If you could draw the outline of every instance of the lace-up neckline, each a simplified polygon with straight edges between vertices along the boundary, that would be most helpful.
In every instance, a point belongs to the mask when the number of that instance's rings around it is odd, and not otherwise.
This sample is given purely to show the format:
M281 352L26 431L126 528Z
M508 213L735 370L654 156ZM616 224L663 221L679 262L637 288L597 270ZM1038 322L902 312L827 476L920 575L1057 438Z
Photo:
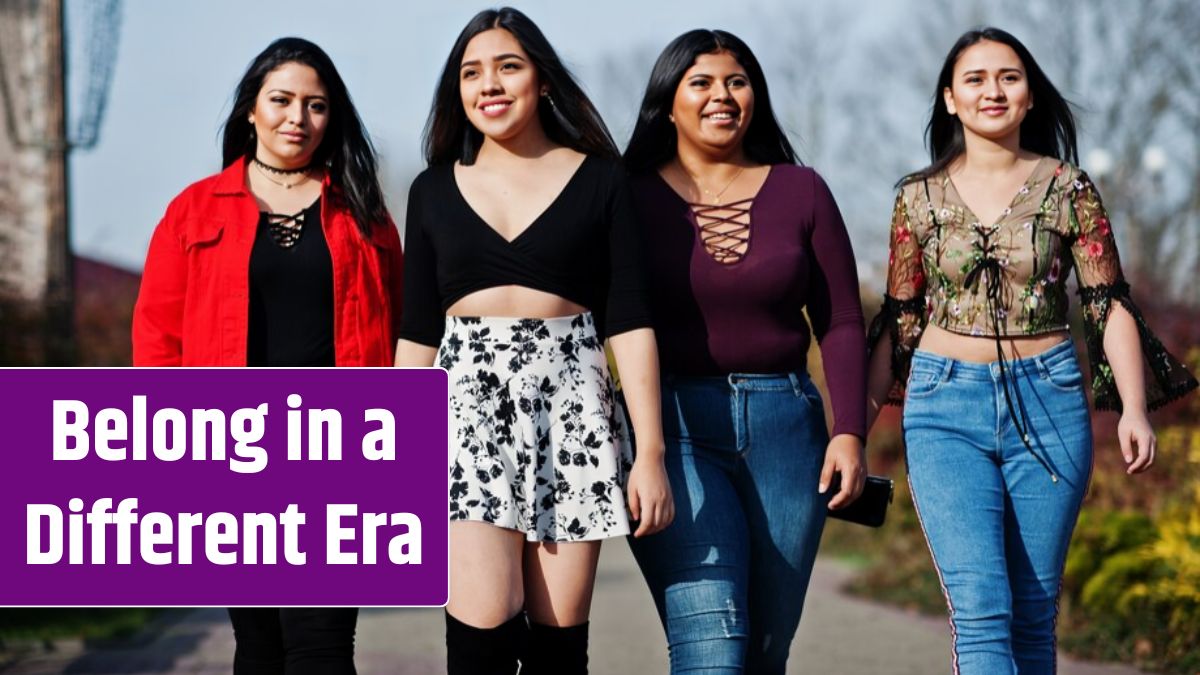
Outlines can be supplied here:
M687 202L692 211L702 244L706 253L718 264L731 265L740 262L749 251L751 234L750 227L750 213L755 197L751 197L721 205Z
M271 237L280 248L291 249L298 243L304 231L304 227L309 217L319 208L320 200L319 198L309 206L294 214L286 214L267 211L260 211L260 218L265 218ZM318 212L314 217L320 217Z
M749 253L751 246L751 212L755 202L768 186L776 174L776 167L772 164L755 194L749 197L720 204L712 204L690 201L675 190L662 174L654 172L658 182L679 202L687 206L690 212L704 251L708 258L723 266L731 266L740 263Z

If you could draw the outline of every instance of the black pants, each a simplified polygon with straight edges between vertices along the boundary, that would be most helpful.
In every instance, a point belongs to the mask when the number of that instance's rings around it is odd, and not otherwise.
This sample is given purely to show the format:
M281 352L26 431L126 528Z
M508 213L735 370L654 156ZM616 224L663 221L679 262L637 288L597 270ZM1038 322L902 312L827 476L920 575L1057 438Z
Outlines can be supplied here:
M229 608L236 643L234 675L356 675L353 660L357 608Z

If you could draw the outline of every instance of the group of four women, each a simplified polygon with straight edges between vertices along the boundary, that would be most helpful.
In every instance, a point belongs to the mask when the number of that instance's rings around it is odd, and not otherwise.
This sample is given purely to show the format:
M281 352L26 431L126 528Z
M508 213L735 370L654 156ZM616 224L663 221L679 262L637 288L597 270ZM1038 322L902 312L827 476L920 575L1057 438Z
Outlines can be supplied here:
M136 365L369 366L440 366L450 374L450 585L446 632L449 673L584 673L587 667L588 617L601 539L627 535L665 627L673 673L783 673L826 515L857 498L867 472L863 440L881 405L902 400L910 485L950 609L956 673L1053 673L1056 602L1065 553L1093 462L1085 388L1067 330L1066 278L1073 266L1079 280L1096 405L1124 410L1117 431L1131 474L1150 467L1156 447L1146 411L1195 387L1195 381L1147 330L1122 279L1111 227L1092 182L1077 167L1071 110L1019 41L996 28L968 32L954 45L940 74L929 135L933 164L902 180L892 219L887 293L880 316L865 330L851 244L830 189L816 172L801 165L775 118L762 69L747 45L726 31L695 30L674 39L655 64L631 141L622 157L598 114L539 29L521 12L508 8L478 13L458 37L439 80L425 135L426 168L409 191L404 251L383 202L373 149L334 65L316 45L296 38L279 39L256 58L242 80L224 134L224 172L193 185L173 201L153 236L133 324ZM233 609L236 672L353 673L354 609ZM812 340L820 346L834 419L828 431L821 398L805 370ZM604 348L607 339L620 375L621 393L614 392Z

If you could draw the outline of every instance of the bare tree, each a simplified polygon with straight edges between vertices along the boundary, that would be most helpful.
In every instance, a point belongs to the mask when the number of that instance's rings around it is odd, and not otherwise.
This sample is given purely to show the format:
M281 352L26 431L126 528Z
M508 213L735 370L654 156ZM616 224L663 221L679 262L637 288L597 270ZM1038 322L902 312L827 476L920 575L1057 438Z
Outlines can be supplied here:
M18 207L10 176L10 166L6 163L0 163L0 223L4 220L7 214L13 214ZM15 253L10 232L5 228L0 228L0 266L8 265L12 257ZM9 297L12 291L8 286L6 278L0 277L0 297Z
M1115 0L996 0L968 2L941 0L920 4L920 15L888 31L892 39L873 48L871 61L880 68L900 67L898 76L873 79L874 89L849 92L846 109L857 112L854 133L848 140L852 156L869 158L875 172L884 171L894 179L928 162L927 154L915 163L909 139L924 129L899 116L878 116L869 102L885 98L903 110L923 109L922 125L936 101L935 78L954 37L971 27L992 23L1020 36L1078 112L1082 166L1097 179L1119 233L1126 275L1136 283L1166 291L1174 300L1200 305L1196 286L1185 284L1184 273L1196 264L1200 234L1200 88L1200 65L1193 39L1200 31L1200 4L1186 0L1145 0L1136 4Z
M27 335L32 327L26 306L18 300L18 289L5 275L0 275L0 365L22 365L29 362L29 348ZM21 233L11 225L19 224L17 216L20 207L15 190L11 164L0 161L0 267L12 267L20 254L17 236Z
M622 148L630 137L636 124L638 112L651 72L661 46L646 44L636 44L617 52L611 52L601 58L597 76L592 79L598 84L598 91L602 94L596 100L617 142Z
M836 84L848 77L844 55L844 40L856 23L844 7L826 4L793 5L766 18L763 24L761 38L763 44L774 48L763 50L762 58L769 75L774 108L785 130L789 133L803 161L829 171L840 159L836 138L830 131L837 124L839 91Z
M1126 273L1136 285L1162 289L1154 295L1200 306L1200 292L1183 277L1200 259L1200 60L1193 40L1200 32L1200 4L1192 0L950 0L910 0L904 3L877 3L869 9L880 16L847 13L825 3L809 3L767 11L758 30L744 35L765 65L777 114L806 162L817 167L831 183L846 216L861 267L878 282L886 256L886 224L894 181L930 162L922 141L931 108L941 100L934 86L944 58L957 36L969 28L991 24L1012 32L1026 43L1064 95L1077 106L1082 164L1097 179L1117 227ZM637 106L656 49L636 46L608 56L600 73L605 102L624 120Z
M1195 3L1178 0L1149 0L1133 5L1115 0L1058 4L1039 2L1026 5L1031 25L1047 23L1039 14L1055 16L1054 24L1069 27L1055 43L1060 47L1053 64L1073 99L1079 103L1085 168L1094 170L1115 220L1122 226L1126 274L1137 283L1171 291L1176 298L1195 305L1200 299L1192 289L1190 298L1180 272L1195 262L1195 246L1200 236L1200 212L1196 204L1196 186L1200 178L1200 165L1197 161L1200 127L1193 111L1200 89L1193 76L1200 70L1194 47L1194 32L1200 12ZM1089 160L1100 160L1100 165L1089 167Z

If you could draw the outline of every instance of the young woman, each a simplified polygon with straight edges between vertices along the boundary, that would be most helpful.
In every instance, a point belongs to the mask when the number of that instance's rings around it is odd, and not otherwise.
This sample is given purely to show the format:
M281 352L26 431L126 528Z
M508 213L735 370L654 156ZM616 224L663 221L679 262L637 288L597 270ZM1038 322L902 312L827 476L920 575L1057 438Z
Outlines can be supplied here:
M426 133L427 170L415 179L409 198L406 237L406 309L395 363L401 366L439 365L449 372L451 393L450 590L446 619L449 673L514 673L520 657L523 675L586 673L587 624L600 540L629 533L626 504L641 536L658 531L672 520L672 504L663 466L655 349L628 191L613 142L595 110L536 26L520 12L507 8L476 14L459 36L442 73ZM631 469L628 437L615 399L602 345L608 336L641 446Z
M1096 407L1123 411L1116 431L1130 475L1151 467L1156 443L1146 412L1196 387L1196 382L1150 333L1133 302L1121 272L1112 228L1093 182L1070 162L1077 161L1074 121L1068 105L1018 39L995 27L967 32L954 44L939 75L935 97L940 99L927 129L933 164L903 180L893 213L887 293L882 313L872 324L868 422L873 422L883 402L905 400L903 423L911 491L950 607L956 674L1054 673L1057 599L1066 551L1092 469L1092 438L1084 384L1068 332L1066 279L1074 266L1080 289Z
M654 265L650 267L653 307L663 374L662 392L667 468L677 505L676 521L664 534L630 542L656 602L669 641L672 672L782 673L800 616L827 508L839 508L855 500L867 475L863 450L866 353L855 263L848 236L832 194L817 172L801 166L773 114L763 72L748 46L726 31L695 30L668 44L654 68L624 160L635 175L634 198ZM820 346L834 411L832 437L827 433L821 397L806 373L807 351L814 336ZM842 486L831 501L828 489L836 472Z
M296 37L277 40L255 58L239 83L233 108L224 128L224 170L187 188L173 201L153 234L133 321L134 366L389 366L398 327L402 259L398 233L387 212L376 172L376 156L343 82L328 56L316 45ZM237 642L234 673L354 673L353 645L357 608L339 609L229 609Z

